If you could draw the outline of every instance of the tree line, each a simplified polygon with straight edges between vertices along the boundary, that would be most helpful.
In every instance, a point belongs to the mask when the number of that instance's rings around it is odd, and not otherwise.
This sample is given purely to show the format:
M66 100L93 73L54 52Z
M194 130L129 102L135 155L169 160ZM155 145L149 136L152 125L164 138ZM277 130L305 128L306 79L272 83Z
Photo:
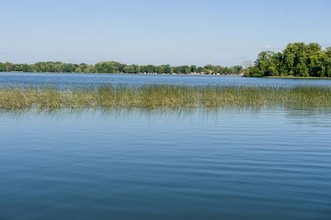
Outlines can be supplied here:
M278 76L309 77L331 77L331 47L327 47L324 51L318 43L312 43L306 44L302 42L288 44L286 48L282 52L262 51L259 55L253 66L249 67L244 70L244 76L260 77L267 76Z
M237 66L227 67L215 65L207 65L200 67L193 65L174 66L166 65L128 65L113 61L102 61L104 62L99 62L94 65L86 64L85 63L77 64L58 62L40 62L33 64L14 64L9 62L1 63L0 61L0 72L54 72L77 73L129 73L133 74L144 73L169 74L190 74L194 73L201 74L240 74L243 70L242 66Z

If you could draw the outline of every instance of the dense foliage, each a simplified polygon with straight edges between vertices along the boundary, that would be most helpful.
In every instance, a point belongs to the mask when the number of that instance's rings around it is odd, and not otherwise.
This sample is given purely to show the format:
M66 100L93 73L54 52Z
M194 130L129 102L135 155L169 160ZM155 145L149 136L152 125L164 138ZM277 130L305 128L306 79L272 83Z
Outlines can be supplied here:
M94 65L90 65L83 63L79 64L75 64L58 62L40 62L33 64L15 64L7 62L5 63L0 63L0 72L14 72L12 71L21 72L57 72L80 73L143 73L174 74L172 73L185 74L195 73L204 74L240 74L242 71L242 66L225 67L221 66L207 65L202 67L198 67L194 65L189 66L187 65L181 66L159 65L161 66L149 65L127 65L112 61L108 61L106 62L100 62Z
M315 43L306 44L301 42L297 43L292 43L288 44L286 48L281 52L264 51L259 54L254 66L248 68L244 71L244 75L247 76L259 77L266 76L278 76L305 77L331 77L331 47L327 47L324 51L319 44Z

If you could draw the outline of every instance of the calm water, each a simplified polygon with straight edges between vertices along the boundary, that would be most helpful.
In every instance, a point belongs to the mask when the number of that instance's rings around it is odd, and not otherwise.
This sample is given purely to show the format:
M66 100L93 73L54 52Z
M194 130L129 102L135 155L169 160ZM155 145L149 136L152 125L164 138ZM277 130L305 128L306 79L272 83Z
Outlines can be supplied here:
M215 86L287 86L301 86L308 85L331 86L331 80L323 80L311 79L307 80L299 79L285 79L247 78L236 76L214 76L192 75L189 76L185 75L145 75L123 74L74 74L52 73L0 73L0 87L35 87L46 86L44 85L65 89L85 87L94 88L104 85L120 86L125 85L129 86L156 85L160 84L175 85L204 86L210 85Z
M331 111L277 110L229 110L209 111L205 110L160 112L144 112L139 110L102 112L96 111L41 113L0 113L0 219L165 219L290 219L331 219Z

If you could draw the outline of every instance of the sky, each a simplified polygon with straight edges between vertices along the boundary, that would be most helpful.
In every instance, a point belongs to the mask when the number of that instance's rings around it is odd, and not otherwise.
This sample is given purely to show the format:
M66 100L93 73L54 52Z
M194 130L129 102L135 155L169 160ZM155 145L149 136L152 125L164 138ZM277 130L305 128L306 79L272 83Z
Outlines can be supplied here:
M317 42L324 48L331 45L331 0L325 0L192 0L39 0L0 0L0 62L31 63L42 61L56 61L93 64L100 61L117 61L128 64L137 64L204 65L209 64L226 66L241 65L248 61L254 61L261 50L281 51L290 42Z

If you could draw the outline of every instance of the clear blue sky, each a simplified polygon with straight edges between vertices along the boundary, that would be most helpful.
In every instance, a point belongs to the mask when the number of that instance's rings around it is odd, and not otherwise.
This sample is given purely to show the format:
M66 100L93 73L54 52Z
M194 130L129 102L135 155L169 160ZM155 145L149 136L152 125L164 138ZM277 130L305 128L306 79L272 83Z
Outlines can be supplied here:
M114 60L130 64L169 64L173 65L190 64L202 65L207 64L230 65L240 65L246 60L255 60L258 53L262 50L281 50L290 42L319 42L323 47L331 46L331 0L230 0L226 1L218 0L46 0L0 0L0 62L30 63L47 60L81 63L94 63L104 60Z

